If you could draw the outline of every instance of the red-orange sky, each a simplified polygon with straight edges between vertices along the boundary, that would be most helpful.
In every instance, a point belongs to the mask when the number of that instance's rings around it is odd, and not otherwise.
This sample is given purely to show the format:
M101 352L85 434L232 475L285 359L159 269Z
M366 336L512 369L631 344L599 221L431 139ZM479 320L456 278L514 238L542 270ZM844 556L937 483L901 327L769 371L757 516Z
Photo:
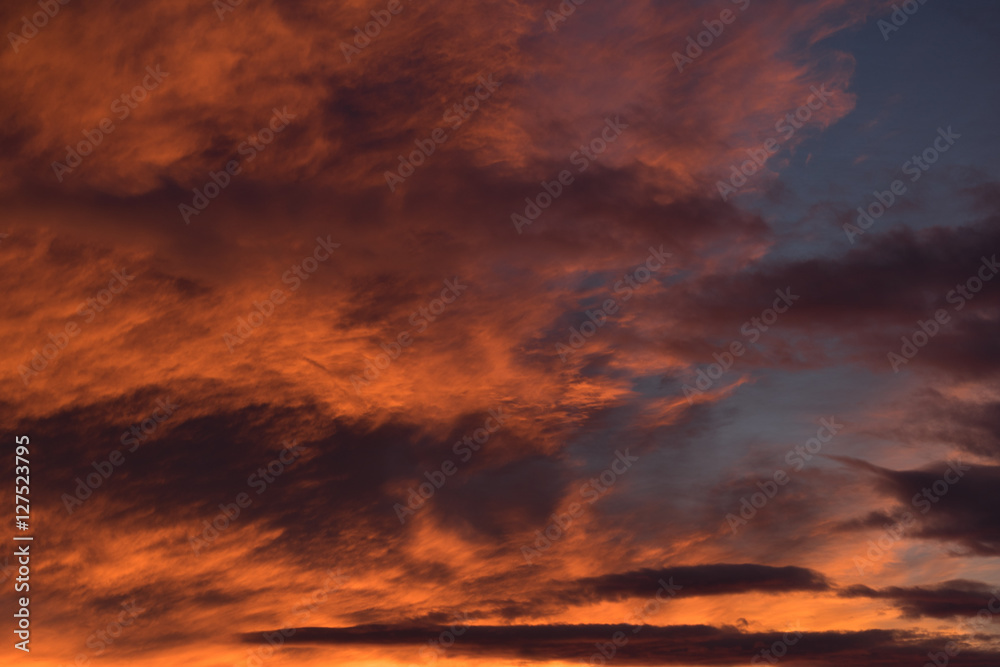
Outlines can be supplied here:
M5 665L365 666L654 665L920 666L933 659L970 667L1000 666L1000 344L1000 162L996 158L1000 12L989 1L723 0L678 2L436 1L16 0L0 7L0 253L3 458L0 500L10 512L0 568ZM16 593L15 450L18 435L30 438L31 590ZM17 649L13 614L30 595L30 654Z

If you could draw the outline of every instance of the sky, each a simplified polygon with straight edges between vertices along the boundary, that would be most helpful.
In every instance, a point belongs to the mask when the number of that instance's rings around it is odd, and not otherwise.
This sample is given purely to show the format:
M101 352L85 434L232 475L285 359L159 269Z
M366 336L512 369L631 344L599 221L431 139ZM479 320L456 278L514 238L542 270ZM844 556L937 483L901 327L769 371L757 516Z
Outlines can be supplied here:
M1000 279L1000 164L998 146L1000 7L986 0L534 1L141 0L15 0L0 7L0 313L0 416L5 436L0 501L12 508L0 566L5 665L473 667L832 665L1000 665Z

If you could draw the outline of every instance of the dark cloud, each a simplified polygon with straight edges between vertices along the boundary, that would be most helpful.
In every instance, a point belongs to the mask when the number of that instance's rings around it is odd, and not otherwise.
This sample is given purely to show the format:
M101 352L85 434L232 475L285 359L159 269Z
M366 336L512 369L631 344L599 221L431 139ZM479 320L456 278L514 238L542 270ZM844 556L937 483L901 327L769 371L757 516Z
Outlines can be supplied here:
M879 527L901 520L907 512L914 519L903 533L906 537L933 540L957 545L962 553L980 556L994 556L1000 554L1000 528L995 519L1000 511L1000 466L988 466L963 463L958 459L938 463L919 470L895 471L860 461L835 457L848 465L870 473L876 481L881 492L893 498L902 508L892 514L876 511L859 522L871 528Z
M932 319L938 310L946 310L949 320L903 369L926 367L972 379L988 377L1000 367L1000 348L993 333L1000 308L1000 275L985 283L970 301L962 297L957 288L976 276L985 259L1000 258L1000 232L994 215L956 227L934 227L920 231L901 229L882 230L857 247L827 256L789 261L766 259L736 274L715 274L693 283L670 298L683 297L680 307L704 326L731 330L771 305L775 289L791 288L800 298L762 342L779 351L781 342L794 339L796 346L808 346L810 364L817 363L830 352L797 335L827 340L830 336L851 344L849 360L863 362L881 372L892 371L886 354L901 351L900 337L919 331L918 321ZM780 359L796 365L791 354Z
M890 587L874 589L864 585L851 586L839 592L841 596L851 598L859 597L888 600L892 604L898 607L905 617L912 618L928 617L937 618L961 618L970 619L984 609L996 613L1000 612L1000 586L965 580L952 580L934 586L922 587ZM997 611L987 609L992 605Z
M646 665L744 665L762 652L784 642L788 664L830 665L859 664L874 667L893 667L913 664L929 653L939 653L950 640L931 640L913 633L872 630L857 632L805 632L799 637L796 632L742 633L733 628L718 628L707 626L642 626L596 625L456 626L373 625L342 628L298 628L284 641L290 645L337 646L366 645L427 646L428 642L439 641L442 633L451 633L455 644L442 650L446 655L501 659L586 661L598 652L597 644L607 645L618 632L628 641L614 652L614 660L623 664ZM961 651L962 663L975 667L990 667L1000 660L1000 653ZM264 631L243 634L243 642L261 643Z
M619 600L630 597L652 597L661 586L661 580L684 587L677 591L677 596L703 596L736 594L750 592L775 593L798 591L824 592L832 588L823 574L807 569L793 566L777 567L754 564L706 564L702 565L664 568L659 570L647 569L618 574L610 574L578 580L572 587L580 589L581 594L594 601L605 600Z

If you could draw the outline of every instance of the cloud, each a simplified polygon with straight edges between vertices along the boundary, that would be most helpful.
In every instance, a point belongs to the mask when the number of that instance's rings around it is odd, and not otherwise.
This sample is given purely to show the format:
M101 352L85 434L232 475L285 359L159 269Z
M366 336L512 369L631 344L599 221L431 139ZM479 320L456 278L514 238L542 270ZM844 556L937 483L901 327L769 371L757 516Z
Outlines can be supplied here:
M670 664L687 665L729 665L745 663L762 651L784 641L788 659L815 665L840 665L861 660L874 667L892 667L912 664L915 655L941 651L944 641L918 637L915 633L882 631L804 633L798 638L794 632L742 633L733 628L716 628L708 626L640 626L592 624L584 625L468 626L458 635L451 626L429 627L383 625L340 628L296 628L295 634L285 640L289 645L338 646L363 645L426 645L449 631L456 641L446 651L465 657L542 661L558 660L571 661L589 660L597 651L595 644L608 644L616 633L623 633L628 643L617 649L613 659L623 664L646 665ZM963 651L963 663L978 667L988 667L1000 657L999 653ZM261 642L261 633L243 634L246 643Z
M877 482L882 493L893 498L903 508L891 513L876 511L858 521L857 526L878 527L895 520L905 511L917 519L916 528L906 531L907 537L938 541L958 545L960 554L995 557L1000 551L1000 530L993 518L1000 509L1000 466L963 464L958 460L937 463L918 470L891 470L860 461L838 458L841 462L871 474Z
M952 580L934 586L920 587L890 587L875 589L862 585L851 586L839 592L842 597L862 597L889 600L891 604L898 607L905 617L910 618L928 617L935 618L972 618L992 604L996 604L997 587L981 582L962 580Z
M678 596L726 595L750 592L777 593L793 591L806 591L823 592L832 588L821 573L794 566L777 567L754 564L700 564L702 565L671 567L657 570L651 569L586 578L574 582L573 587L581 589L584 595L594 600L617 600L628 597L649 597L659 589L661 580L675 583L684 587L677 592Z

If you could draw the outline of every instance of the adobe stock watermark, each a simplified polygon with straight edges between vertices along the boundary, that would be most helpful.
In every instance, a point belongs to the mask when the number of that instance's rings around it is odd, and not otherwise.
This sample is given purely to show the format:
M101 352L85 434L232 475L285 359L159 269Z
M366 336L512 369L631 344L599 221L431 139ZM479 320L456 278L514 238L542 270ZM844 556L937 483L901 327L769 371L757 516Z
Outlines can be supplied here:
M322 583L322 588L314 592L292 610L293 617L287 625L278 631L261 633L264 642L255 649L247 651L247 659L239 663L235 663L233 667L260 667L268 659L272 657L277 649L284 645L285 640L295 635L298 629L313 615L314 611L325 603L329 597L329 593L341 590L348 581L350 577L343 576L339 567L336 571L329 569L325 570L326 577Z
M621 304L632 298L634 291L651 280L653 274L661 269L673 254L664 252L662 243L659 249L650 246L649 250L650 254L646 260L613 285L614 297L606 299L600 308L584 311L588 320L576 327L569 327L568 345L559 342L555 344L555 349L563 363L567 362L572 352L581 349L607 322L609 317L618 313L620 306L618 295L621 295Z
M673 59L678 71L682 73L685 67L691 64L704 53L704 49L711 47L724 32L727 25L734 23L739 14L730 9L725 9L720 14L718 19L706 19L701 24L707 29L694 36L687 36L687 46L684 53L677 51L673 52ZM750 0L731 0L731 2L739 7L740 12L745 11L750 5Z
M946 667L949 663L950 659L959 655L961 648L956 642L950 642L945 645L944 651L935 653L933 652L928 652L929 662L925 663L924 667Z
M328 260L340 244L331 242L331 234L325 238L316 237L317 244L311 254L291 266L282 276L282 284L290 286L287 293L281 288L274 289L264 301L253 301L254 310L245 318L241 317L237 319L237 325L233 332L226 331L222 337L230 353L234 352L236 347L242 344L275 313L277 306L284 304L288 297L299 289L318 269L320 264Z
M545 15L550 31L556 31L560 22L564 22L576 11L577 7L582 6L588 0L562 0L555 10L546 10Z
M403 350L413 344L414 340L411 330L407 329L398 333L393 341L380 344L381 353L372 360L365 358L363 376L353 375L349 377L356 394L360 396L363 389L379 378L384 371L402 354ZM460 283L459 277L444 281L445 286L438 297L411 314L408 320L411 326L417 327L415 333L423 333L446 309L451 304L455 302L468 287Z
M738 529L748 524L779 492L781 487L786 486L791 480L791 475L779 467L772 475L770 480L755 483L760 491L740 498L739 516L728 512L725 518L733 534L737 533ZM835 416L821 419L815 437L808 439L804 445L797 445L786 453L784 459L787 464L793 467L793 472L800 472L813 457L819 454L825 444L829 443L845 426L837 422Z
M47 337L49 341L43 345L40 352L36 349L32 349L32 357L28 364L20 364L17 369L25 386L29 385L30 380L46 369L49 363L55 360L70 343L82 330L81 324L71 320L66 322L61 331L54 334L49 332ZM121 294L126 290L135 277L128 274L128 270L124 268L119 271L112 271L112 277L106 289L99 290L94 296L81 303L77 309L77 314L84 318L83 323L88 324L94 321L98 313L102 312Z
M384 170L384 177L391 193L408 178L433 155L439 145L443 144L450 139L444 128L438 127L429 133L427 138L413 140L417 148L407 156L398 155L399 164L394 171ZM488 101L503 83L493 80L493 73L488 76L479 76L479 84L470 95L447 109L443 115L443 121L448 124L453 132L457 130L480 108L481 102Z
M917 522L916 516L909 511L904 511L899 520L892 524L883 525L883 534L875 540L868 540L867 558L854 557L853 561L859 574L863 576L865 568L872 567L886 556L896 543L902 540L907 530L913 527ZM914 495L911 500L911 506L925 516L948 492L951 487L959 482L972 467L964 465L958 460L950 463L941 478Z
M573 501L567 509L567 513L561 515L557 512L551 516L551 522L542 530L535 530L537 537L533 546L525 545L521 547L522 556L529 565L547 551L564 536L574 521L583 515L586 506ZM592 505L607 494L616 483L639 459L629 454L629 449L623 451L615 450L616 457L607 468L596 477L591 479L580 488L579 495L587 505Z
M91 465L95 471L88 474L83 478L77 477L75 480L77 484L72 495L64 493L60 496L67 511L70 515L92 496L94 491L101 487L125 461L125 457L119 449L115 449L103 461L93 461ZM179 405L172 402L170 397L157 399L156 406L149 417L122 433L120 440L123 446L130 445L129 453L134 453L142 443L148 440L161 424L171 418Z
M910 17L917 13L922 6L926 4L927 0L906 0L900 5L892 5L893 11L890 17L891 22L881 18L877 23L885 42L888 42L891 34L901 29L901 27L907 23Z
M512 213L510 217L515 229L520 236L524 227L529 226L555 201L574 180L572 172L567 169L560 171L556 179L550 182L541 181L542 189L534 198L525 198L526 206L522 215L516 212ZM576 166L578 174L584 172L608 149L609 145L615 142L629 125L621 122L619 115L613 121L609 118L605 118L605 127L586 145L582 145L568 157L570 165Z
M717 188L723 201L727 201L729 196L735 193L747 183L748 179L764 167L768 158L780 151L781 143L789 141L812 117L814 113L824 107L832 95L823 84L818 90L814 85L809 89L813 92L802 106L775 121L775 132L780 134L781 138L769 137L759 148L746 150L750 158L739 165L731 164L729 181L717 181Z
M995 615L1000 613L1000 588L992 590L993 597L988 600L983 608L979 610L974 618L962 620L959 625L963 630L974 635L982 634L988 631ZM961 651L961 646L956 642L949 642L944 646L944 651L928 653L929 662L925 663L924 667L947 667L951 658L958 656ZM997 607L993 609L996 602Z
M803 635L801 628L800 621L796 620L793 628L784 633L782 637L774 641L771 646L760 650L751 660L751 665L776 664L789 653L791 647L796 645L801 639Z
M233 178L241 173L244 165L251 162L273 142L277 135L284 131L296 116L288 112L286 107L279 111L276 107L272 109L273 114L267 125L238 145L237 153L245 158L230 160L220 172L209 171L209 179L201 189L193 188L194 196L190 205L182 203L177 207L185 224L190 224L191 217L200 215L221 193L231 182Z
M419 654L422 660L434 663L444 654L444 650L450 648L456 643L457 639L467 631L469 627L468 622L469 618L467 614L462 613L452 625L440 632L436 640L428 640L428 645L420 649Z
M65 162L54 161L51 165L58 182L62 182L65 175L71 173L82 164L83 158L93 153L96 147L101 144L106 136L111 134L116 128L112 117L104 117L94 129L81 131L85 138L72 146L67 144ZM119 122L125 121L138 106L142 102L158 87L165 77L169 76L169 72L163 72L158 64L155 69L151 66L146 68L147 73L140 83L127 92L122 94L111 103L110 110L117 118Z
M969 632L976 633L983 632L993 621L993 617L1000 613L1000 588L996 588L992 591L993 597L987 600L983 608L979 610L975 616L969 619L965 619L960 625ZM996 603L996 608L993 607Z
M370 14L374 20L365 23L363 29L359 26L354 26L353 46L341 40L339 45L347 63L350 63L353 58L360 54L362 50L371 45L373 39L377 38L386 27L391 23L393 16L399 15L404 8L399 0L389 0L385 9L371 9Z
M237 7L243 4L243 0L213 0L212 5L218 15L220 22L224 21L226 14L235 11Z
M190 537L188 541L195 555L209 546L242 515L242 511L253 505L253 498L246 492L238 493L232 503L219 505L220 512L211 520L202 520L203 528L199 535ZM247 480L247 486L255 490L258 496L264 493L276 480L281 475L295 464L304 453L303 448L294 442L284 441L285 446L278 455L265 466L250 474Z
M847 222L842 226L849 242L853 245L857 236L864 235L899 199L907 193L907 187L903 180L897 179L890 184L888 191L874 191L875 201L868 205L866 210L862 205L857 208L859 215L854 226ZM901 166L902 173L910 176L910 183L915 182L952 147L961 136L953 132L950 125L947 129L939 128L938 135L929 146L918 155L914 155Z
M940 332L942 327L950 323L951 316L946 309L937 309L932 318L917 321L917 327L912 334L902 336L899 352L889 352L886 357L894 373L898 373L901 367L909 363ZM980 266L975 274L956 286L945 295L946 302L954 305L954 311L959 313L984 287L986 282L991 281L1000 271L995 253L991 258L982 257Z
M424 507L427 501L435 495L436 491L443 487L447 479L458 472L458 465L450 459L441 462L438 470L424 471L424 477L428 480L421 483L415 488L411 487L406 502L406 507L399 503L394 504L393 509L401 524L405 524L405 520ZM507 418L503 414L502 407L489 410L489 415L485 420L482 427L475 429L471 435L466 435L460 440L455 442L452 449L455 455L460 457L462 463L466 463L489 441L490 437L504 425Z
M674 584L672 576L669 581L665 581L661 578L658 582L659 588L652 598L634 611L630 622L632 626L631 630L634 635L639 633L645 625L645 620L650 616L659 612L663 604L671 600L683 586ZM628 644L630 638L624 631L615 631L608 642L599 642L594 644L598 651L591 655L588 664L595 666L605 665L614 658L620 648ZM661 594L666 594L667 599L661 598Z
M86 652L79 652L74 658L74 665L78 667L87 664L94 657L102 656L110 646L123 635L125 628L132 626L139 617L149 609L143 607L139 607L134 598L126 602L121 603L122 611L118 613L116 620L111 621L104 627L90 634L85 643L86 647L92 650L89 656Z
M750 341L747 345L738 340L732 341L726 350L721 353L712 353L717 363L710 364L707 371L699 368L696 375L695 386L683 385L682 389L689 405L693 405L695 398L711 388L735 364L735 359L743 356L747 350L748 346L756 343L764 332L777 322L779 315L787 312L801 296L792 294L790 286L784 290L776 290L777 297L770 308L763 310L759 317L753 317L742 325L740 329L741 334Z
M22 16L22 24L18 33L9 32L8 37L15 54L26 44L39 34L39 30L48 25L49 21L57 15L63 6L67 5L71 0L38 0L37 4L41 11L35 12L30 19L26 16Z

